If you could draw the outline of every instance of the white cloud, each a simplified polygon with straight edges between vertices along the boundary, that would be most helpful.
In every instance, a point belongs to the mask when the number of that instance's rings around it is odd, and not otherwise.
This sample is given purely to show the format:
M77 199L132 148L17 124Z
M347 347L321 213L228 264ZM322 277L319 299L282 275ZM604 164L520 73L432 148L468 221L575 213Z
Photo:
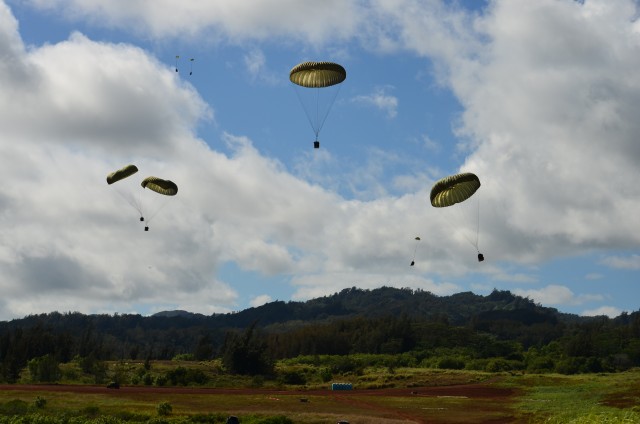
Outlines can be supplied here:
M520 289L514 289L512 292L520 296L530 298L536 302L546 306L551 305L579 305L587 302L604 300L602 295L586 294L577 295L571 290L568 287L559 285L549 285L539 289L530 289L526 290Z
M607 316L610 318L614 318L620 315L623 311L615 307L609 306L604 306L594 309L586 310L581 313L581 315L586 316Z
M636 270L640 270L640 255L635 255L635 254L627 257L613 256L607 257L600 261L600 263L606 266L617 269Z
M253 307L258 307L270 302L273 300L269 295L265 294L257 296L250 301L250 305Z
M420 289L441 296L453 294L460 291L460 286L449 282L438 283L415 274L401 274L391 277L385 277L379 274L359 272L336 272L332 273L299 275L294 278L292 282L298 288L292 299L301 301L329 295L349 287L356 287L364 289L374 289L382 286L402 288Z
M300 2L296 0L263 0L251 2L230 2L226 0L215 0L204 2L197 0L183 0L179 2L168 0L115 2L110 0L24 0L27 4L53 13L57 13L69 20L85 20L94 25L131 31L156 38L175 37L190 37L200 43L213 43L220 38L238 41L280 37L285 41L292 37L316 44L343 38L353 33L359 21L366 19L356 2L337 0L326 0L322 2Z
M372 94L355 96L352 100L354 102L373 106L384 112L388 118L395 118L397 114L398 104L399 103L398 98L387 93L393 87L377 87Z
M201 312L230 310L239 294L214 276L221 261L234 261L243 269L267 275L290 275L299 299L332 293L345 287L409 286L448 295L461 287L423 277L428 273L446 278L478 269L466 239L471 229L452 225L440 214L427 214L424 203L435 174L431 169L416 175L416 185L398 176L395 187L414 188L391 196L389 187L375 180L384 173L383 152L372 152L367 166L350 173L352 201L339 194L344 178L319 171L336 166L338 159L323 151L291 174L276 160L262 157L247 137L226 133L229 155L214 151L193 134L199 120L213 119L214 113L189 84L142 49L126 44L99 43L77 32L64 42L25 49L10 9L0 4L0 126L1 179L8 182L0 187L0 266L3 315L10 317L43 310L102 310L107 305L123 311L148 303ZM353 40L379 52L406 51L433 61L440 84L453 90L464 108L457 130L467 158L461 169L475 172L481 177L482 244L493 260L535 263L556 256L598 249L638 247L640 235L630 229L640 228L640 187L627 182L638 180L640 122L633 113L640 107L640 37L632 0L592 0L583 4L567 0L496 0L481 17L436 0L306 2L294 0L264 0L260 2L135 1L124 3L105 0L27 0L27 4L59 14L67 19L140 32L141 36L252 41L247 58L256 76L268 68L259 41L294 42L301 39L314 48ZM134 211L103 182L107 173L133 161L142 171L176 180L181 190L153 221L151 231L144 233ZM567 286L551 285L541 289L519 291L541 303L574 305L603 298L599 295L576 295ZM361 98L393 117L397 112L398 100L385 88ZM406 274L416 233L430 235L420 247L414 274ZM605 259L607 266L637 270L637 255ZM510 279L530 283L528 274L511 273ZM490 274L499 280L507 275L495 265Z

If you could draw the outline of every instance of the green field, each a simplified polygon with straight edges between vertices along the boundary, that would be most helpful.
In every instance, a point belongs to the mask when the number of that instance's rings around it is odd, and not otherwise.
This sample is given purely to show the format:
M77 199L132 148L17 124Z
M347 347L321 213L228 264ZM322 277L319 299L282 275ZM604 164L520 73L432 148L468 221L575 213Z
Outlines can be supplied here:
M228 415L237 415L242 423L328 423L346 420L352 423L487 423L510 422L537 423L640 423L640 368L616 374L585 374L581 375L493 373L415 368L367 368L359 372L333 376L330 382L323 381L321 368L289 361L278 364L279 379L232 376L221 372L218 362L154 361L146 372L156 378L178 368L202 371L208 379L205 385L178 386L143 384L142 362L108 362L108 373L112 377L117 375L122 383L120 389L107 389L105 384L97 385L68 363L63 366L64 378L56 385L30 385L26 375L20 384L0 386L0 423L123 423L127 422L170 423L224 423ZM353 391L330 391L331 381L353 383ZM283 376L295 376L304 380L304 384L291 384Z

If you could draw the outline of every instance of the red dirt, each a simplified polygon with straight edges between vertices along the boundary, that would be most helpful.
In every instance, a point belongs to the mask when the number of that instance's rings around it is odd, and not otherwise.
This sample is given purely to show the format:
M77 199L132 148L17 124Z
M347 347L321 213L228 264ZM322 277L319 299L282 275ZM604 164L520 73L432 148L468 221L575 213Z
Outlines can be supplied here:
M515 389L494 387L485 383L477 384L411 388L359 389L340 391L331 391L327 389L304 390L286 390L251 388L213 388L179 387L135 386L123 386L119 389L108 389L104 386L82 385L42 384L0 384L0 391L36 391L86 393L157 393L194 394L229 394L250 395L254 394L275 395L325 395L329 393L333 396L382 396L386 397L399 396L438 396L461 397L490 399L507 398L515 394Z
M251 388L242 388L238 389L226 388L165 387L149 386L123 386L119 389L109 389L104 386L76 385L21 385L0 385L0 391L66 392L82 394L103 394L117 396L126 396L138 394L172 394L223 395L233 394L244 395L262 395L274 397L279 395L308 396L330 396L334 401L367 410L376 410L378 416L385 416L392 420L417 423L423 423L427 422L424 416L417 416L416 411L395 409L381 405L371 401L370 397L430 397L453 398L467 398L472 402L477 401L482 404L489 403L496 405L508 415L508 409L511 398L517 394L517 390L492 386L491 381L475 384L427 387L373 389L357 389L345 391L332 391L328 389L304 390L282 390ZM493 415L489 413L485 419L466 421L464 422L487 423L513 422L513 419L504 419L488 418ZM452 421L429 417L428 423L451 423Z

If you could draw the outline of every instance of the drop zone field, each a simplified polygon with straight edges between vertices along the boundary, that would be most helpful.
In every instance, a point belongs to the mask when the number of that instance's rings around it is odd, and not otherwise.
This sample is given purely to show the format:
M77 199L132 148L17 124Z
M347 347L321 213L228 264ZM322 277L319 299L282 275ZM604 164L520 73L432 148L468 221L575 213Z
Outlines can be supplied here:
M146 385L132 377L144 365L140 362L108 363L110 375L119 374L121 381L130 381L116 389L81 380L62 380L57 384L31 384L23 379L19 384L0 385L0 423L124 423L128 422L167 423L224 423L229 415L236 415L242 423L335 423L342 420L352 423L510 423L640 423L640 368L613 374L584 374L580 375L492 373L418 368L368 368L357 374L336 375L328 382L310 380L303 384L288 384L281 379L225 375L219 373L219 364L212 362L152 362L151 369L159 375L168 370L180 368L205 371L211 377L205 385L191 386ZM322 373L309 366L279 365L279 371L289 375ZM353 384L353 390L331 390L331 382L347 382ZM66 370L65 375L76 375Z

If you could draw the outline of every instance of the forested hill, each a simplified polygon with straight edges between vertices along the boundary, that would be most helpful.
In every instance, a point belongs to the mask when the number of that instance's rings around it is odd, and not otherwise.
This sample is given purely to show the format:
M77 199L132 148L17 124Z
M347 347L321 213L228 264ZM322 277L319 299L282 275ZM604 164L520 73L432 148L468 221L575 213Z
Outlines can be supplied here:
M529 299L518 296L506 291L495 290L487 296L464 292L448 296L438 296L426 291L384 287L372 290L351 288L332 295L301 302L291 302L276 301L237 312L221 314L205 315L180 310L160 312L148 317L135 314L114 314L86 315L75 312L56 312L34 315L6 322L0 322L0 331L12 328L23 328L41 325L53 328L83 330L90 324L97 331L116 332L137 327L157 330L198 326L209 329L232 328L245 328L255 323L260 327L284 325L290 327L314 322L348 318L379 318L387 316L406 317L423 320L435 320L457 326L469 325L473 321L492 319L504 319L520 321L526 324L545 322L586 322L589 318L561 313L553 308L541 307Z
M294 321L302 321L306 322L349 317L376 318L387 316L404 316L412 318L443 321L453 325L467 325L474 319L482 319L487 315L493 315L496 319L500 316L531 322L584 321L589 319L573 315L560 313L556 309L539 306L529 299L514 295L507 291L494 290L490 295L484 296L474 294L470 292L464 292L448 296L438 296L429 292L386 287L372 290L366 290L355 288L345 289L333 295L314 299L304 302L286 302L278 301L216 318L227 325L243 327L257 321L263 326Z
M182 311L168 311L146 317L134 314L87 315L76 312L53 312L0 322L0 379L10 381L29 360L49 355L62 362L89 357L101 359L170 359L178 355L189 355L197 360L221 357L240 344L257 343L256 351L265 351L274 359L305 355L367 353L401 354L411 352L416 358L449 349L466 358L522 358L523 352L544 353L547 362L539 360L544 366L568 358L592 358L589 369L601 369L606 364L613 369L640 365L640 312L624 313L617 318L587 317L561 313L506 291L495 290L485 297L468 292L441 297L424 291L383 287L374 290L346 289L333 295L302 302L275 302L233 313L205 315Z

